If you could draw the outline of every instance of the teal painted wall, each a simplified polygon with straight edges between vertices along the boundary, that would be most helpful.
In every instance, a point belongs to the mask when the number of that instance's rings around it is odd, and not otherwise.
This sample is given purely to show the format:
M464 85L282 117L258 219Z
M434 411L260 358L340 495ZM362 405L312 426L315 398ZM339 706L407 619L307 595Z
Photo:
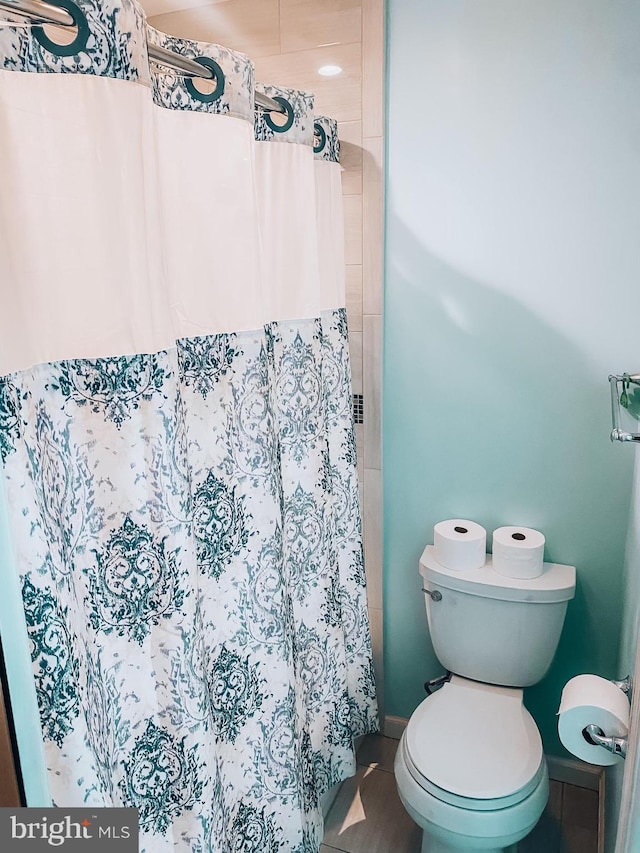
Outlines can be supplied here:
M640 97L640 9L636 3L608 0L388 0L388 132L384 388L385 637L385 713L408 717L424 696L422 683L443 671L431 649L416 564L437 520L467 516L491 530L514 523L542 530L547 538L546 560L577 565L578 585L553 667L542 683L526 691L525 700L539 724L548 753L564 754L557 738L555 716L564 682L581 671L616 677L622 606L622 581L632 475L628 446L610 444L608 373L640 370Z

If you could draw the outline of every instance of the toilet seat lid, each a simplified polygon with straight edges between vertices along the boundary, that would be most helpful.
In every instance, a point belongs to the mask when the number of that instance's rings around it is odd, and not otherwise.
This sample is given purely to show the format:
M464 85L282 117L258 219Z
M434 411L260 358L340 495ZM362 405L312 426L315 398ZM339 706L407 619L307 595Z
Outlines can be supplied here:
M455 676L439 690L422 702L409 721L405 734L406 749L412 764L424 778L443 790L465 798L483 800L505 798L526 787L538 771L542 761L542 744L538 730L531 716L522 703L522 690L483 684Z

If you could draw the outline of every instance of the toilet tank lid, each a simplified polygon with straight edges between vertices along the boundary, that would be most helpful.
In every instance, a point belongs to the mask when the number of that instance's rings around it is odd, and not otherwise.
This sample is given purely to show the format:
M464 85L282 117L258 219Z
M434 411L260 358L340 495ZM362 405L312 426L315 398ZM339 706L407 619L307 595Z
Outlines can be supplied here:
M485 565L478 569L458 571L446 568L435 559L434 546L427 545L420 559L420 573L425 581L444 588L464 592L482 597L532 603L549 603L567 601L575 596L576 572L575 567L561 564L544 563L544 572L534 579L509 578L493 570L492 557L489 553Z

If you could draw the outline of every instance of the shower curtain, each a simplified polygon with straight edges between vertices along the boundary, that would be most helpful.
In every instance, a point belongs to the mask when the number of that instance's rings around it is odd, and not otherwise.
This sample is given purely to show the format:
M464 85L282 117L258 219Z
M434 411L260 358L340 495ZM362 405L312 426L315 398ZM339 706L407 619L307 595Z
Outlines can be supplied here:
M141 850L213 853L316 853L322 838L321 794L354 771L353 738L377 728L361 539L344 291L336 122L313 115L313 97L293 89L262 88L286 109L283 119L254 109L255 78L249 58L222 47L167 36L150 28L133 0L57 0L76 20L75 38L65 46L45 27L0 28L0 444L15 566L22 592L52 802L56 805L135 806L140 812ZM147 42L161 45L210 67L216 77L209 87L148 63Z

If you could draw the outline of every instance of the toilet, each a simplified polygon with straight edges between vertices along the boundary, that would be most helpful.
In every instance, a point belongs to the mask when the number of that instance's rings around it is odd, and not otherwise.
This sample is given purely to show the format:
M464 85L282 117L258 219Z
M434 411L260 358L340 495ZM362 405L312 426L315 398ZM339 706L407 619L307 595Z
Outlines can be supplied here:
M447 569L436 561L433 546L427 546L420 561L428 623L435 654L451 676L415 710L399 743L394 769L399 795L410 816L423 830L422 853L466 853L470 851L502 853L527 835L538 821L548 800L548 776L540 735L533 719L523 704L523 688L537 683L547 672L558 645L569 599L575 594L575 567L545 563L542 575L532 579L509 578L494 571L490 554L483 568L461 571Z

